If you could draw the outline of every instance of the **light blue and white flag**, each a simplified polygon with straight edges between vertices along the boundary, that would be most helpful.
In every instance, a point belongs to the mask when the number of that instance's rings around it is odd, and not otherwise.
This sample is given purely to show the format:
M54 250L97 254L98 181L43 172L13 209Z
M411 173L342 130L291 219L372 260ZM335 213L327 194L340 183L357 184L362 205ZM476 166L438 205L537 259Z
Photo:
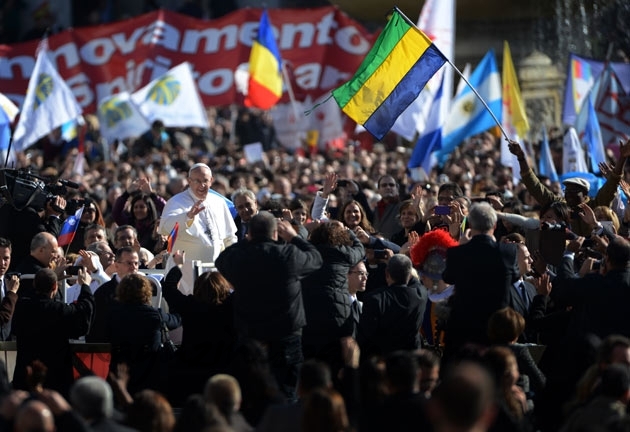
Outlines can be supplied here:
M414 148L408 164L408 168L413 169L421 166L426 174L429 175L432 167L431 160L432 153L441 149L442 145L442 126L444 122L443 112L440 108L443 100L443 85L444 81L441 81L436 94L432 102L425 131L418 139Z
M485 131L497 125L493 117L469 86L463 89L462 93L458 94L452 104L450 111L443 128L442 150L438 153L438 162L443 163L451 152L467 138ZM486 102L496 118L500 123L502 114L502 94L501 81L493 51L491 50L484 57L470 77L469 82Z
M592 102L589 97L586 102L587 118L583 139L583 143L584 143L588 152L592 172L596 173L600 172L599 163L606 163L606 158L599 121Z
M563 139L563 175L569 173L588 173L589 171L585 159L583 148L576 131L572 126L566 133Z
M205 109L201 101L193 75L191 63L184 62L170 70L141 89L132 94L132 99L139 108L141 113L147 118L150 123L156 120L161 120L168 127L198 127L205 128L209 126Z
M59 74L48 56L47 42L43 41L39 48L35 65L29 82L25 99L21 109L21 114L13 136L13 148L16 152L23 150L56 128L69 121L75 119L82 114L82 110L71 90Z
M540 153L539 168L538 170L540 175L543 176L548 177L551 181L555 182L559 181L559 179L553 160L550 150L549 142L548 137L546 126L543 125L542 136L542 140Z

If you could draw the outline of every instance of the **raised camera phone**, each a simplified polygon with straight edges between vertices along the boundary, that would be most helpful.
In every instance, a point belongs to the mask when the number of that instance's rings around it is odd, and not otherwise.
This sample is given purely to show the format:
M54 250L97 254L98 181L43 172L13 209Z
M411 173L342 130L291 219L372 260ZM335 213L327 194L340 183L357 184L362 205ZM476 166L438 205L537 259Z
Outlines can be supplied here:
M283 216L283 210L281 209L272 209L270 211L275 218L282 218Z
M348 180L347 180L342 179L337 181L337 186L340 187L347 187L348 183Z
M68 266L70 267L66 267L65 272L68 275L75 276L79 274L79 270L80 270L84 267L80 266Z
M377 259L386 259L387 257L387 253L385 250L381 249L375 249L374 252L374 258Z
M451 211L450 206L446 205L439 205L435 207L434 212L435 215L450 215L451 213Z

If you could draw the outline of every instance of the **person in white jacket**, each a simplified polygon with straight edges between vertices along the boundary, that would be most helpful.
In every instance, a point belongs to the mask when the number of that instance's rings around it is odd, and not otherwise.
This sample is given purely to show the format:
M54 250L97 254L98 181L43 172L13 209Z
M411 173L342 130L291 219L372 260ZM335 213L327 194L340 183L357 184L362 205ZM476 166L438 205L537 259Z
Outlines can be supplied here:
M169 235L177 222L179 226L178 233L171 251L179 250L186 253L186 262L191 263L182 270L183 276L179 289L186 294L192 293L194 280L192 261L199 260L206 263L215 261L221 251L226 247L237 241L235 224L232 216L225 201L218 196L209 192L213 179L211 170L206 164L198 163L190 168L188 178L189 188L172 197L166 204L161 215L159 231L164 235ZM172 259L168 259L167 268L172 267Z

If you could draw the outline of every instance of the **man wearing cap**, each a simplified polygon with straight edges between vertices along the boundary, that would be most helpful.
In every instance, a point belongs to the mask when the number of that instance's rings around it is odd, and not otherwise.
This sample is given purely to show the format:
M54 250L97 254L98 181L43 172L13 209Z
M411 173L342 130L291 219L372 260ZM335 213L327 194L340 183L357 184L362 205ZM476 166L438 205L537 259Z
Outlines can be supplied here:
M593 199L588 198L590 186L587 180L577 177L569 178L563 181L565 188L564 198L572 211L571 230L580 236L589 237L592 232L592 226L585 222L580 216L582 212L579 205L585 202L592 208L603 206L609 207L613 199L623 172L626 160L630 155L630 139L624 144L620 141L619 156L613 170L608 176L606 182ZM510 140L509 147L510 152L516 156L519 161L521 180L529 192L543 208L552 201L562 199L541 183L531 168L522 148L516 141Z
M225 201L209 191L213 181L211 169L205 164L197 163L190 168L188 178L189 188L171 198L164 207L160 221L160 234L169 235L177 222L179 226L178 232L172 251L180 250L186 253L186 263L191 263L193 259L205 262L214 262L220 252L228 246L237 241L235 223ZM186 294L192 293L194 279L192 263L183 269L183 277L179 288Z

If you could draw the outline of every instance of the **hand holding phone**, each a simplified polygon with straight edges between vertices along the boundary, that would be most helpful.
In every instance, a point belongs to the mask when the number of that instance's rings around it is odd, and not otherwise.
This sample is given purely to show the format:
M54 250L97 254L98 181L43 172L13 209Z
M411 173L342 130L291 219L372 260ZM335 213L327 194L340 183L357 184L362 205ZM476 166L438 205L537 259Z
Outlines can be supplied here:
M451 213L451 211L450 206L446 205L439 205L434 208L434 214L437 215L450 215Z
M67 275L74 276L78 275L80 270L84 267L82 266L68 266L67 268L66 266L65 272Z

